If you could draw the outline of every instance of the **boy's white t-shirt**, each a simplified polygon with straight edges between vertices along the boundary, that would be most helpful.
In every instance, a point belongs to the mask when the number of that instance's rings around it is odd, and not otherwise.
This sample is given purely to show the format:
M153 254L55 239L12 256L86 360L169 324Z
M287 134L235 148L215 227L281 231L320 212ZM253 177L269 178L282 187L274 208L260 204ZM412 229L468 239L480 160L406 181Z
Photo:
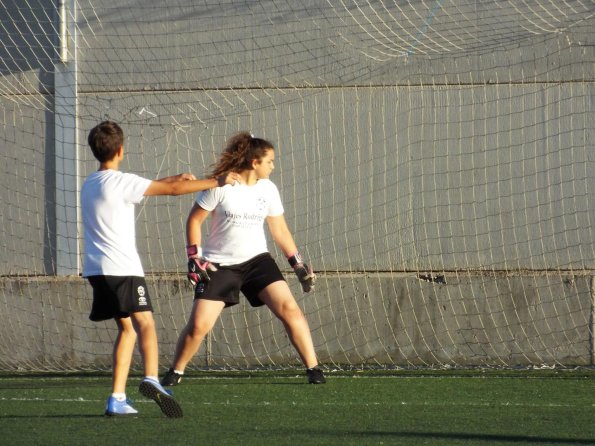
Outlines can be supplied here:
M83 277L98 275L129 276L144 276L143 268L138 254L136 245L134 205L141 202L147 189L151 185L151 180L133 174L112 170L101 170L93 173L87 177L81 189L81 207L84 230L85 248L83 268Z
M266 217L282 215L284 211L279 192L275 184L267 179L261 179L254 185L228 185L200 192L197 196L196 203L202 208L211 212L211 224L207 240L203 237L203 256L211 262L226 265L239 264L268 251L263 224Z

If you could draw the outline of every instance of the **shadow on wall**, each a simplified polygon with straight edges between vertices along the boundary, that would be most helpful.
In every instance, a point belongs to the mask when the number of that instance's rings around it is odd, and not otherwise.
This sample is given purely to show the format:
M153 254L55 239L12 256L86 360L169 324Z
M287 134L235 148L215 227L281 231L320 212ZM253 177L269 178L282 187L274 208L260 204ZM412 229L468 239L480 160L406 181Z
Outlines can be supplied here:
M18 80L30 72L39 78L40 92L49 94L53 88L53 62L57 56L56 50L58 15L54 3L48 1L37 4L29 3L25 9L20 0L8 0L2 2L3 6L0 11L2 23L0 30L0 40L3 44L0 48L0 59L4 63L0 67L0 75L7 76L13 75L18 77L15 84L19 84ZM27 83L21 86L26 87Z

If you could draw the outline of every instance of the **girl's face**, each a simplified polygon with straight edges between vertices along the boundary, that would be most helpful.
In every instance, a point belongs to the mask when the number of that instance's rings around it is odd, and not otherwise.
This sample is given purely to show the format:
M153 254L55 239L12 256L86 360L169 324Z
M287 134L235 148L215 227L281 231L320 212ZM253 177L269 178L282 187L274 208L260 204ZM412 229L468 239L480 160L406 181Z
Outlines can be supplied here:
M274 165L275 153L273 149L268 149L263 157L259 161L254 160L253 166L258 179L264 179L268 178L274 169Z

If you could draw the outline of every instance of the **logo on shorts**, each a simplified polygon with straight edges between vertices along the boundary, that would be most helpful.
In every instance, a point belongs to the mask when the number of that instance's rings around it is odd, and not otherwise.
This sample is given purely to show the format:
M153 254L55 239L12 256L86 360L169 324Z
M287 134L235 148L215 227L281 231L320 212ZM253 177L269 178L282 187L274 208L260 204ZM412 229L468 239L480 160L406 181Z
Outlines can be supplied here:
M196 286L195 292L197 293L195 294L203 294L205 290L205 285L203 282L199 282Z
M147 299L145 296L145 290L144 286L140 285L142 286L138 286L137 291L139 297L138 302L139 306L146 306L147 304Z

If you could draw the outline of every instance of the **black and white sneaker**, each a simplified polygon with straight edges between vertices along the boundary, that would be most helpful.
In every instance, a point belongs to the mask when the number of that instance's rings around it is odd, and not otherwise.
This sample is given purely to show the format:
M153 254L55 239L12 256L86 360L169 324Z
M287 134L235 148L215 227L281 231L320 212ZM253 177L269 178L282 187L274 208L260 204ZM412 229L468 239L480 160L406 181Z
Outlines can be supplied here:
M326 380L324 376L323 372L320 368L316 367L306 369L306 373L308 378L308 382L311 384L322 384L326 383Z
M173 368L170 368L166 373L161 380L161 385L164 386L173 386L177 385L181 382L182 378L183 375L176 373Z
M183 413L181 408L177 402L158 382L148 378L144 378L139 387L139 390L142 395L155 401L161 409L162 413L171 418L179 418L183 416Z

